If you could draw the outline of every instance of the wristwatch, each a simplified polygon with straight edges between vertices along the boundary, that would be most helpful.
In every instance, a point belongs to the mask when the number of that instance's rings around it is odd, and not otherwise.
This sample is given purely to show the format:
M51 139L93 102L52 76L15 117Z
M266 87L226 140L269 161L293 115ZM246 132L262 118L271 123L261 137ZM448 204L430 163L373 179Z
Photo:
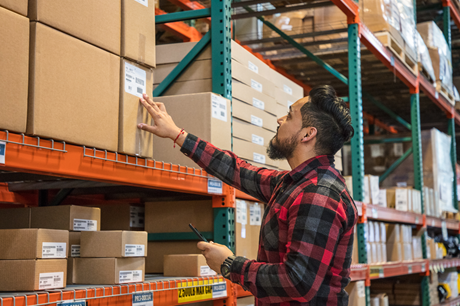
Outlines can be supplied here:
M233 262L236 257L237 256L229 256L224 262L221 266L221 273L224 278L229 279L230 279L230 277L231 267Z

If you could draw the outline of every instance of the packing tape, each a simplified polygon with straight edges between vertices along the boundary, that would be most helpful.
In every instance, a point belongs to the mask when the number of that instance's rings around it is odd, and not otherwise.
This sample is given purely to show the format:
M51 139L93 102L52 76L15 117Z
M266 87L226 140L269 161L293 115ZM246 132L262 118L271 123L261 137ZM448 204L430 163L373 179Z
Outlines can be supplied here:
M145 63L146 42L146 36L141 33L139 33L139 38L138 55L138 61L142 63Z

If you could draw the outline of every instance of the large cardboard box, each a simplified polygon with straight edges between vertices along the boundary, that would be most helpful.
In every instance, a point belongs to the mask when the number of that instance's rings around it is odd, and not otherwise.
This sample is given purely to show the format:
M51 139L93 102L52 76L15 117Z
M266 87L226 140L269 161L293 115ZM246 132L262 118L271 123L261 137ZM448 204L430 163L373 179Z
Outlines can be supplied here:
M199 80L194 80L182 82L174 82L163 94L163 96L182 95L196 94L210 92L212 91L212 79L201 79ZM154 90L160 85L158 84L154 84L153 87ZM159 98L155 98L155 100L157 99Z
M177 255L168 255L164 256L164 277L189 277L210 276L217 275L216 271L211 270L207 264L206 259L203 255L199 254L185 254L181 255L175 254Z
M271 70L270 72L269 78L272 83L291 97L290 101L295 102L299 99L303 98L304 96L304 89L300 86L275 70Z
M144 230L145 210L144 206L133 204L110 204L108 205L102 205L98 207L101 209L101 230Z
M242 256L252 260L256 260L258 256L260 230L264 213L264 205L254 202L241 200L237 200L235 214L236 221L235 228L235 254L238 256Z
M28 13L28 0L0 0L0 6L20 14L26 17L27 17ZM9 28L12 29L14 28Z
M233 40L232 39L231 46L231 54L232 58L238 62L252 71L263 76L268 79L268 76L271 74L272 70L268 65L258 58L253 54L247 50L241 45Z
M145 230L149 233L185 232L192 232L188 226L190 222L201 232L212 232L214 227L214 214L211 200L203 200L199 201L173 201L147 202L145 205ZM168 206L168 210L164 208Z
M152 70L124 59L121 59L120 89L119 124L118 151L129 154L138 156L153 157L153 144L155 136L151 133L137 128L137 124L142 122L152 126L154 123L152 117L139 101L145 92L150 96L153 90L153 74Z
M118 57L82 41L39 23L31 22L31 31L29 97L27 133L83 145L114 151L118 150L118 122L119 80L120 62ZM66 1L67 4L80 3L80 1ZM59 1L59 7L66 7ZM48 1L53 4L58 1Z
M237 298L237 306L254 306L255 304L255 300L254 296L247 296L249 297Z
M275 84L271 81L268 80L264 77L244 66L236 61L232 61L232 78L241 82L242 83L247 85L260 92L273 98L275 98Z
M75 284L73 279L75 272L74 274L75 266L75 262L76 258L68 258L67 261L67 278L66 276L67 281L67 285Z
M397 210L403 211L407 211L408 209L409 204L408 193L408 189L402 188L392 188L386 190L387 192L387 205L389 208L393 208Z
M354 281L356 282L351 282L345 287L345 291L348 293L349 297L349 305L352 306L365 306L366 304L365 286L364 281Z
M24 133L26 130L29 63L29 23L28 19L11 11L0 7L0 39L1 43L0 54L0 65L1 69L0 78L0 96L2 100L0 104L0 129L5 129L16 132ZM22 1L8 0L0 0L0 6L4 6L21 10ZM27 13L27 5L25 10Z
M239 157L248 160L256 162L260 164L273 166L274 167L278 167L278 161L275 161L269 158L266 152L267 148L263 146L250 142L236 138L233 138L233 152Z
M230 101L212 93L207 93L162 97L155 98L155 102L163 102L169 115L174 119L176 124L188 132L198 136L202 139L210 142L217 147L224 150L231 150L231 129L230 106ZM163 161L190 167L198 167L192 160L180 152L179 148L174 148L172 140L156 137L153 150L153 158L158 161Z
M68 231L62 230L38 229L9 229L5 230L0 230L0 260L10 259L14 260L23 259L36 259L63 258L67 258L67 250L69 239Z
M85 0L76 1L70 0L49 0L45 1L37 0L29 0L29 16L30 20L37 21L46 24L99 47L114 53L120 56L121 32L121 0L99 0L101 1Z
M142 0L138 1L126 0L121 0L121 56L126 57L139 63L147 65L154 68L156 64L155 51L155 40L156 36L155 29L155 0Z
M3 276L15 276L13 277L0 277L0 291L28 291L43 290L63 288L66 286L67 260L65 259L41 259L39 260L0 260L0 271Z
M30 208L25 207L23 208L5 208L0 210L0 229L11 229L30 228Z
M275 132L270 131L261 127L256 126L250 123L234 118L233 121L233 137L241 139L255 144L264 147L268 147L271 140L275 135Z
M403 250L402 243L398 242L389 242L386 244L387 254L387 260L391 262L399 262L403 260L404 260L403 254Z
M35 207L31 208L31 228L42 228L59 229L75 231L100 231L100 209L96 207L75 206L73 205L68 206L64 204L63 206L45 207Z
M265 111L273 115L277 115L278 108L275 99L263 93L262 93L247 85L233 79L232 84L232 94L233 100L237 99L238 100L254 106L255 107Z
M114 257L118 258L125 257L145 257L147 254L147 232L139 231L95 231L93 232L82 232L80 240L81 249L80 252L80 257L91 258L104 258Z
M81 232L69 232L69 236L68 253L68 258L75 257L80 257L80 250L81 236Z
M74 274L73 279L75 284L108 285L112 285L137 282L143 282L145 275L145 258L142 257L138 258L76 258L74 262Z
M241 120L245 121L260 127L263 127L273 132L276 132L278 126L276 117L260 109L237 100L232 100L232 116Z
M164 256L174 254L201 254L201 250L197 246L198 239L197 241L173 241L151 242L148 243L148 247L150 251L146 259L146 273L164 273ZM202 229L198 228L200 231Z

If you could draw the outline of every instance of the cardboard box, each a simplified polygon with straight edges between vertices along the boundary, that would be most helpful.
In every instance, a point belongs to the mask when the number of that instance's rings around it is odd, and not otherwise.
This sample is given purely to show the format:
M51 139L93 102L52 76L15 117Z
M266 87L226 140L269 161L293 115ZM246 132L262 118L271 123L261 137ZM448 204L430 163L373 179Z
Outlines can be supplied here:
M155 29L155 0L144 0L140 1L122 0L121 3L121 56L128 58L135 61L152 67L156 67L155 40L156 36Z
M369 176L364 176L363 183L364 195L363 202L366 203L370 203L371 201L371 194L370 187Z
M287 93L283 90L279 88L275 88L275 99L277 103L284 106L288 108L293 104L303 97L297 98L294 97L288 93Z
M387 193L385 189L381 189L379 190L379 194L378 205L379 205L383 207L387 207L388 206L387 201Z
M69 232L69 236L68 253L68 258L75 257L80 257L80 250L81 236L81 232Z
M260 230L264 213L264 205L255 202L240 200L236 200L235 220L235 254L238 256L242 256L252 260L258 259L258 254Z
M367 178L369 181L369 193L370 204L378 204L379 202L379 190L380 192L379 185L379 176L367 175L366 174L365 179Z
M133 204L110 204L108 205L103 205L99 206L101 213L101 230L144 230L145 210L144 206Z
M275 88L276 84L266 79L262 76L254 72L248 68L235 61L232 61L232 78L239 81L244 84L251 87L256 90L269 96L275 99Z
M422 244L421 237L414 237L413 236L412 241L413 259L415 260L419 259L423 259L422 248Z
M46 207L35 207L31 208L31 228L42 228L59 229L75 231L100 231L100 209L95 207L76 206L72 205L68 206L63 204L62 206Z
M29 23L28 19L11 11L0 7L0 39L2 46L0 49L0 64L2 71L0 75L0 95L2 98L0 105L0 129L5 129L16 132L23 133L26 131L27 114L28 79L29 69ZM0 0L0 6L5 6L8 8L22 11L23 2L26 2L25 11L27 15L27 1L4 0Z
M399 224L386 224L386 232L387 242L402 242L401 225Z
M255 144L264 147L268 147L269 143L276 133L268 130L261 127L256 126L250 123L234 118L233 121L233 137L241 139Z
M185 42L178 44L175 43L171 44L162 44L156 46L156 57L157 65L165 64L176 63L180 62L192 49L198 42ZM196 61L200 60L211 59L212 55L211 47L207 47L199 54L195 60Z
M120 62L118 57L82 41L39 23L31 22L31 29L29 101L27 133L69 142L112 151L118 151L118 126L119 80ZM59 3L58 7L65 7L74 3L82 3L88 1L66 1L66 5L59 1L41 1L40 3ZM104 2L118 2L109 0Z
M354 281L356 282L351 282L345 287L345 291L348 293L349 297L349 305L352 306L365 306L366 304L365 288L365 284L364 281Z
M304 89L300 86L275 70L271 70L270 76L269 78L272 83L277 87L282 90L289 95L292 96L291 101L294 102L304 97Z
M389 242L386 244L387 256L387 261L392 262L399 262L403 260L403 256L402 243L398 242Z
M106 285L112 285L139 282L143 282L145 274L145 258L141 257L142 258L76 258L74 262L75 267L73 279L75 284Z
M389 306L389 304L388 295L385 293L381 293L377 294L371 294L371 306L375 306L373 305L380 306Z
M374 222L372 221L368 221L367 224L367 241L370 242L376 242L375 233L374 229L375 231Z
M382 242L380 230L380 222L373 222L374 228L374 237L375 237L374 239L376 243L378 243Z
M210 57L209 59L196 60L192 62L182 74L176 79L175 83L183 83L189 81L209 79L212 79L212 65ZM179 61L171 63L157 65L156 69L154 69L154 84L159 84L173 71L175 67L179 64L180 60ZM211 91L211 89L207 89L206 91Z
M403 261L409 261L415 259L413 258L412 243L402 243L402 255Z
M370 243L371 251L370 253L371 257L371 263L378 263L379 261L379 255L377 247L377 243L373 242L374 243Z
M262 110L237 100L232 100L232 113L233 117L237 118L244 121L248 122L257 126L265 128L273 132L276 132L278 126L276 117Z
M31 21L37 21L46 24L99 47L114 53L120 56L121 32L121 0L103 0L95 2L91 0L83 0L79 1L67 0L49 0L45 1L35 0L29 0L29 17Z
M4 230L0 230L0 260L11 259L17 260L22 259L36 259L63 258L67 258L67 248L69 239L68 232L63 230L35 229L8 229Z
M188 226L190 222L201 232L212 232L214 228L214 214L211 200L199 200L195 201L173 201L147 202L145 205L145 230L149 233L185 232L192 232ZM163 208L168 206L168 210ZM181 255L185 253L177 253ZM171 213L172 210L174 214Z
M387 203L389 208L393 208L397 210L403 211L407 211L409 203L408 193L407 189L403 188L390 188L392 189L387 189Z
M75 262L76 258L68 258L67 261L67 275L66 279L67 281L67 285L69 285L74 284L75 266Z
M232 58L247 68L256 73L267 78L271 74L273 70L269 66L254 55L238 43L233 40L231 42L231 54Z
M357 231L357 227L354 227L353 242L352 260L352 264L359 264L359 255L358 240Z
M150 96L153 90L153 74L152 70L124 59L121 59L120 91L119 120L118 152L122 152L132 155L147 157L153 157L154 136L152 133L137 128L137 124L142 122L150 125L154 125L154 121L147 111L139 101L144 92ZM130 2L143 6L134 0Z
M0 0L0 7L3 7L7 9L20 14L26 17L27 17L28 13L28 0ZM4 42L3 39L2 42ZM12 29L14 28L9 28Z
M386 227L385 223L381 222L379 223L380 227L380 242L385 243L386 243L387 240Z
M254 143L243 140L237 138L233 138L233 151L238 157L257 162L257 163L270 165L276 167L278 166L278 162L273 160L269 158L266 152L267 148Z
M212 91L212 79L204 79L202 80L196 80L181 82L174 82L163 94L163 96L182 95L197 94L204 93ZM158 84L154 84L153 87L154 90L160 85ZM156 100L159 98L155 98Z
M155 102L163 102L169 115L171 115L179 126L188 132L198 136L202 139L210 142L217 147L224 150L231 150L231 129L230 106L230 101L212 93L206 93L155 98ZM169 139L163 139L156 136L153 151L153 158L159 161L170 162L184 166L193 167L199 167L191 159L186 156L177 148L173 148L173 142Z
M237 306L254 306L255 304L255 300L254 296L247 296L249 297L237 298Z
M237 99L238 100L244 102L269 113L273 115L277 115L278 110L276 101L274 98L262 93L247 85L233 79L232 84L232 94L233 100Z
M23 208L4 208L0 210L0 229L9 229L30 228L30 208L25 207Z
M96 231L92 232L81 232L81 248L80 257L91 258L95 258L114 257L118 258L125 257L143 257L147 256L147 232L139 231Z
M387 256L387 250L386 243L380 243L381 254L382 262L385 263L388 261Z
M181 255L168 255L164 256L164 277L189 277L212 276L217 275L217 273L209 268L206 262L206 258L200 254L185 254Z
M42 259L38 260L0 260L0 270L3 275L15 276L13 277L4 277L0 278L0 291L29 291L55 289L66 287L67 259Z
M149 242L148 247L150 251L146 259L146 273L164 273L164 256L174 254L201 254L201 250L197 248L197 241L164 241L160 242ZM202 229L198 228L200 231Z

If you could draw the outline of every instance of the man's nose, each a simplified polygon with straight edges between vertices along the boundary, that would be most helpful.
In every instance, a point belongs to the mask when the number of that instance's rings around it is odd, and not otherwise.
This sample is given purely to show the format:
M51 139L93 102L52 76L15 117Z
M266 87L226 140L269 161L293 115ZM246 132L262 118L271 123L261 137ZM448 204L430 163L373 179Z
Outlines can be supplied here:
M277 122L280 126L284 121L286 117L287 116L284 116L279 118L278 117Z

